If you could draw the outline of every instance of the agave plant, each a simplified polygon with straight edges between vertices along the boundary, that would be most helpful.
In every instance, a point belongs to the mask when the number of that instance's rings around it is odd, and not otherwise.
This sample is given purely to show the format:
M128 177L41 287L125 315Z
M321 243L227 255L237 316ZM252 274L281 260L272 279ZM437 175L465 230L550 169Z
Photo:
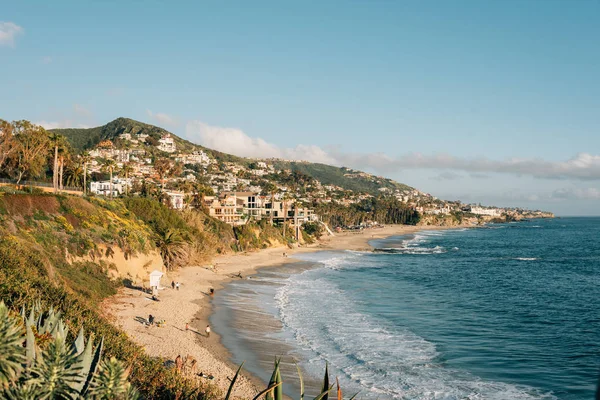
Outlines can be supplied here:
M283 391L281 374L279 364L280 366L281 359L276 359L275 362L274 369L269 382L267 388L265 389L255 396L253 400L258 400L264 395L266 400L283 400ZM325 371L321 393L312 400L328 400L329 394L333 389L333 385L329 385L329 377L328 366L326 362ZM243 362L238 369L229 387L225 400L230 400L233 391L233 388L244 364ZM300 381L300 400L304 400L305 395L303 377L300 369L297 364L296 366ZM336 376L337 394L337 400L343 400L342 390L341 389L338 380ZM348 400L354 400L358 394L357 393Z
M93 334L86 342L83 327L72 343L67 342L68 329L61 319L61 314L51 309L46 313L42 312L38 302L28 312L24 307L21 311L21 319L11 314L3 302L0 302L0 397L10 399L116 399L131 400L139 398L137 392L127 380L128 372L120 362L113 358L102 363L103 339L94 347Z

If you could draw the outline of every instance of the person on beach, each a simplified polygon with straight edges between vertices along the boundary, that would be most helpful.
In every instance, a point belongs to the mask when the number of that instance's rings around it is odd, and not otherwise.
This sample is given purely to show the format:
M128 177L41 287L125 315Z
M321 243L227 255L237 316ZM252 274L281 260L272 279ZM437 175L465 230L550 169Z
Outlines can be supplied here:
M173 280L171 283L172 289L175 289L175 283Z
M214 294L214 289L212 288L210 288L210 292L209 290L211 296L215 295Z
M187 321L185 325L185 330L188 331L189 329L189 324Z
M210 325L207 325L206 330L205 328L206 336L207 338L211 336L210 335L211 330Z
M175 286L177 291L179 291L180 283L178 282L176 282Z
M178 355L175 360L175 362L176 368L178 372L181 372L183 367L183 360L181 356L182 355Z
M155 319L153 315L150 314L148 320L149 325L153 325L154 323L154 319Z

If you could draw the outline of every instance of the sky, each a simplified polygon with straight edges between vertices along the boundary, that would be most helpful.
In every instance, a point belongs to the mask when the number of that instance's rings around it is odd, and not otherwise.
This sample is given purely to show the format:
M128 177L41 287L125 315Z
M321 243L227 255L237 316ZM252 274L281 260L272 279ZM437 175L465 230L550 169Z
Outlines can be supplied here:
M122 116L157 125L199 144L241 156L298 159L350 167L389 177L444 199L500 206L515 206L553 211L558 215L600 215L600 1L596 0L312 1L252 1L205 2L95 1L4 1L0 10L0 119L26 119L48 127L91 127L101 125Z

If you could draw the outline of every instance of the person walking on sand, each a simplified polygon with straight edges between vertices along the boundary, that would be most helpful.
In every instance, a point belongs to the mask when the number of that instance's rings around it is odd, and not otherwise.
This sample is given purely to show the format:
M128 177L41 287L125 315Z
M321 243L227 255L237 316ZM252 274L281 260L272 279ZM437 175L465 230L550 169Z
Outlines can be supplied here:
M211 336L210 335L211 330L210 325L207 325L206 330L205 328L206 336L207 338Z
M175 283L173 280L171 283L172 289L175 289Z
M179 291L180 283L178 282L176 282L175 286L177 291Z

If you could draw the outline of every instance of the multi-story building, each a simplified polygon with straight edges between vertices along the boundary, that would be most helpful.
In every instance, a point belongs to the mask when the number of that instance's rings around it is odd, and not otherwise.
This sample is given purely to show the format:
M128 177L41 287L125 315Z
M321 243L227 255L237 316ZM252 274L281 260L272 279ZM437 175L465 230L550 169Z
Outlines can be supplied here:
M97 195L110 196L111 190L111 186L110 181L99 181L95 182L90 182L90 192ZM112 194L114 198L124 192L124 183L117 183L113 182L112 187Z
M165 152L172 153L176 151L176 146L173 138L169 135L165 135L161 137L158 142L159 142L158 149Z
M228 195L226 196L209 196L205 197L205 204L209 210L209 215L223 222L233 225L242 225L246 220L243 212L244 208L244 205L242 200L233 195Z

